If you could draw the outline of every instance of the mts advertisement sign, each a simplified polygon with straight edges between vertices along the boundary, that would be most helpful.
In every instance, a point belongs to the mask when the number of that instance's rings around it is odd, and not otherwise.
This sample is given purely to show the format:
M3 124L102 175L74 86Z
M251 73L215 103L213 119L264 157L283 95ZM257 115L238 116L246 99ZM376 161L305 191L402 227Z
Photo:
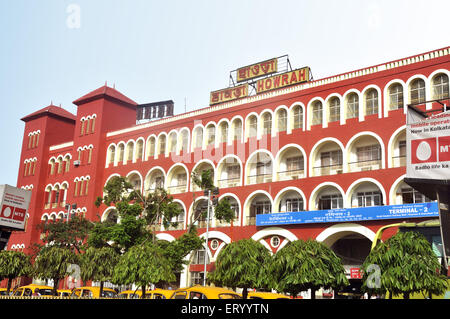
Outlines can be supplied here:
M15 229L20 230L24 230L25 226L25 220L31 197L31 191L26 190L17 188L6 184L4 185L0 185L0 227L6 227Z
M445 112L425 118L418 113L409 108L407 120L407 130L406 134L407 142L407 178L421 179L450 180L450 111Z

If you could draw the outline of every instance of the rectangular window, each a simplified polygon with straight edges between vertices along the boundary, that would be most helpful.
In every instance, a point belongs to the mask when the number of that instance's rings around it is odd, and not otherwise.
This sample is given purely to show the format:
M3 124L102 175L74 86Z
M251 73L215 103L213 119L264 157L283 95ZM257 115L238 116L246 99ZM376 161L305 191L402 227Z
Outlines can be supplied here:
M377 161L381 159L381 149L379 145L369 145L371 146L358 147L356 151L357 159L358 162L375 161Z
M358 204L358 207L363 207L378 206L382 205L382 196L380 192L358 192L356 195L357 200Z
M294 156L296 157L291 157L286 159L286 170L288 171L292 171L299 170L303 169L304 165L303 157L301 156Z
M319 200L319 210L325 210L343 208L343 201L342 196L337 194L332 194L334 195L325 195L320 197Z
M238 165L230 165L226 167L227 171L227 178L230 179L235 179L240 177L240 166Z

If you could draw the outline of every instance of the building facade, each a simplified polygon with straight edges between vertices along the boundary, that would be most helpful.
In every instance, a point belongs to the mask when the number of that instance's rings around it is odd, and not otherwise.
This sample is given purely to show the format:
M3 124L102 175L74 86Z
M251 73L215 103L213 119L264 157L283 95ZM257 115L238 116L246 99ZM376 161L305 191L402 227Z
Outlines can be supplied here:
M137 103L116 90L105 85L74 101L78 114L72 114L59 107L51 105L23 118L25 125L17 187L33 190L26 230L12 234L7 248L29 250L32 243L40 240L35 225L44 220L67 218L66 204L75 205L73 211L94 220L116 219L114 207L95 207L94 203L109 179L114 176L126 176L136 188L145 193L160 187L167 189L184 212L179 218L179 226L172 229L158 229L158 238L171 241L185 232L191 214L206 203L206 196L192 184L191 173L196 170L212 169L215 183L220 189L220 198L227 197L237 215L232 223L221 223L213 217L209 226L207 259L209 271L222 247L241 238L252 238L263 243L273 254L291 240L312 238L319 240L332 248L343 260L349 277L352 269L359 267L368 253L376 232L380 227L399 221L422 221L432 217L413 215L391 218L373 216L364 218L370 207L389 207L430 201L404 183L406 156L406 106L413 103L425 111L442 107L441 102L449 97L450 47L430 52L322 79L314 80L214 105L190 112L136 125ZM190 264L181 275L179 285L184 286L201 281L205 251L192 253ZM357 210L359 217L353 216L353 210L344 211L351 217L340 219L326 219L347 209L362 208ZM197 222L200 236L206 236L206 220ZM291 213L306 219L290 223ZM276 217L284 214L289 219L278 223ZM321 212L321 218L307 218ZM392 229L383 236L393 235Z

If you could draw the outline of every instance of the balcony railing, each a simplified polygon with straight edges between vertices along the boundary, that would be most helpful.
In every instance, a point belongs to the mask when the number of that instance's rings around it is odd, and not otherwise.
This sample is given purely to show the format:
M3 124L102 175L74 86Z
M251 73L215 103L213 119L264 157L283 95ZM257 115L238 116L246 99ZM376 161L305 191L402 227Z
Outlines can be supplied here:
M255 184L272 182L272 174L258 174L260 175L256 175L248 176L248 183L251 184Z
M294 180L296 179L303 178L304 176L304 170L302 169L298 169L294 170L282 171L277 173L278 181Z
M170 194L175 194L182 193L186 191L186 184L181 185L169 186L168 185L167 189Z
M335 164L337 165L333 165L323 166L313 167L313 172L314 176L318 176L329 175L339 174L343 173L343 165L341 164Z
M241 179L242 178L238 177L236 178L232 178L219 180L219 187L224 188L231 187L235 187L240 185Z
M402 155L404 156L396 156L392 158L393 160L393 167L401 167L406 166L406 155Z
M373 170L380 169L381 167L381 159L376 159L374 160L369 160L353 162L349 163L349 171L351 172L355 172Z

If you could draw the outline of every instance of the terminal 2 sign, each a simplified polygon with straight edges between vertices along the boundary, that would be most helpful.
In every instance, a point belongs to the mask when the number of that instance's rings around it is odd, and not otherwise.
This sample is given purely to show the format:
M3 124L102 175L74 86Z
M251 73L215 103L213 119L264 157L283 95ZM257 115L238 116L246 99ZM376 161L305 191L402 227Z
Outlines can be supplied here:
M433 218L439 216L439 211L437 202L429 202L427 203L421 203L394 205L377 206L353 208L349 208L326 210L308 211L262 214L256 215L256 226L269 226L295 224L324 223L366 221L392 219L419 218Z
M249 85L253 86L257 94L309 81L310 77L310 71L309 67L305 67L287 72L280 73L278 66L278 58L274 58L265 61L256 63L251 65L239 68L236 71L236 80L239 85L233 86L225 89L214 91L210 93L210 105L213 105L238 99L249 96Z

